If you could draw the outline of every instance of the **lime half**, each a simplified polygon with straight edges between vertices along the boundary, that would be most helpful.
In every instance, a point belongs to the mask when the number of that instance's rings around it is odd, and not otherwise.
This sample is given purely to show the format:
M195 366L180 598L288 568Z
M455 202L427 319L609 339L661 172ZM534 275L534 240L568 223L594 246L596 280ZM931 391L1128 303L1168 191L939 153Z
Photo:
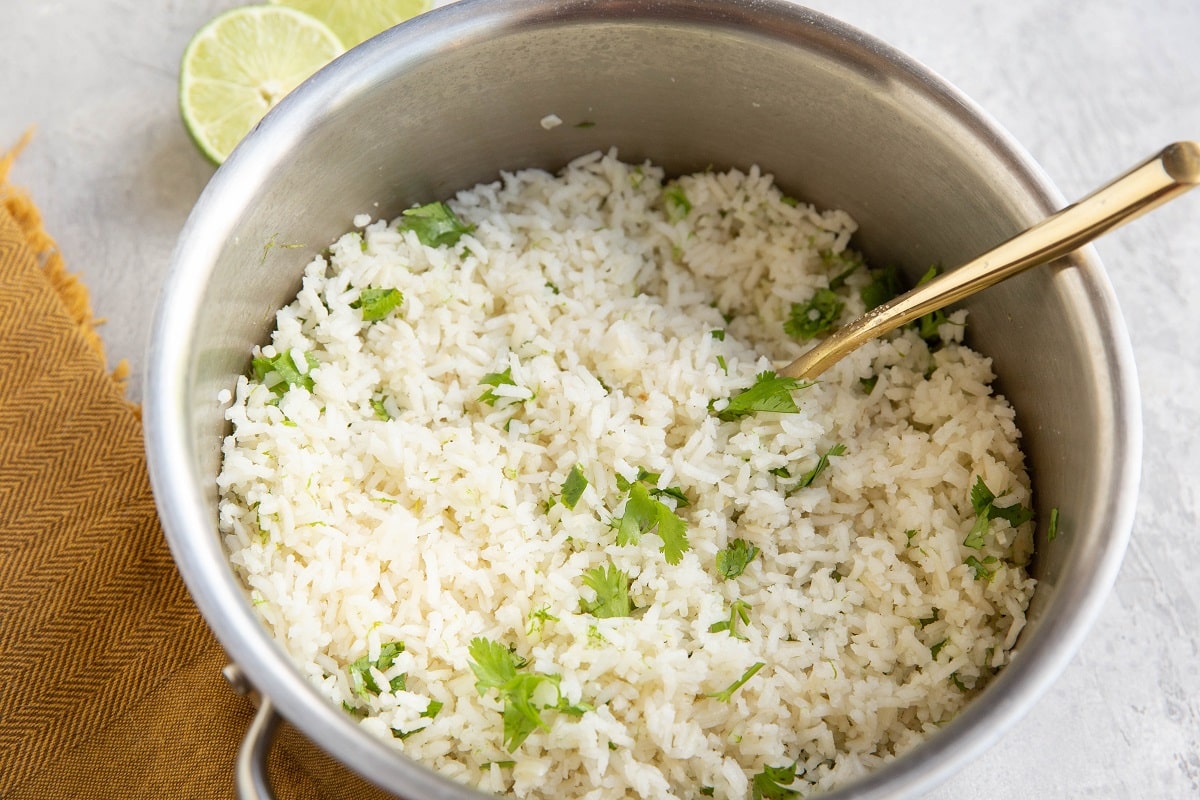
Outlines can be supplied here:
M324 23L306 14L284 6L246 6L226 12L209 21L190 41L183 56L180 77L180 109L185 126L201 151L216 164L222 163L238 143L277 102L309 76L344 51L341 41Z
M294 8L321 20L338 36L348 49L392 27L430 9L430 0L269 0L274 3Z

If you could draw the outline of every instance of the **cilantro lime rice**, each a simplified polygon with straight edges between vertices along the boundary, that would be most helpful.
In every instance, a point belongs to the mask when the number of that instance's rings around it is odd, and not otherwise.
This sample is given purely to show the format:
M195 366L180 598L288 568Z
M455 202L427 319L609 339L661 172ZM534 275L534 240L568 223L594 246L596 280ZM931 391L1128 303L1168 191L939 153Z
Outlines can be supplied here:
M665 179L662 170L592 153L555 175L526 170L381 222L366 217L308 267L297 299L279 312L271 343L257 351L228 411L219 518L226 543L261 618L321 692L398 751L481 790L532 798L783 797L841 785L914 746L955 714L1009 659L1035 584L1024 568L1031 551L1030 492L1010 405L992 392L989 360L962 345L964 311L931 318L853 353L811 386L780 378L772 370L897 288L894 273L869 267L847 248L855 223L842 211L821 212L786 197L757 169Z

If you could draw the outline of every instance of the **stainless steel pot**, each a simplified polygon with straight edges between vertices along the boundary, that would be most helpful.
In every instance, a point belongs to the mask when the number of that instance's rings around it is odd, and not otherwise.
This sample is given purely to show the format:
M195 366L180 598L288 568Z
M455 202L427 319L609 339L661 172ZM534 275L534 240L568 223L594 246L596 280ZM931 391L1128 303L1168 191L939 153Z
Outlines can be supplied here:
M152 482L170 545L195 601L244 677L268 699L245 750L242 796L269 792L259 769L272 726L271 705L329 754L380 786L407 798L464 798L478 795L403 758L366 734L308 685L255 616L217 536L215 483L225 425L216 396L247 369L250 347L267 339L275 310L295 296L303 266L365 209L383 217L497 176L498 170L534 166L554 169L583 152L616 146L625 159L653 158L672 172L760 164L790 193L822 206L847 209L862 225L856 243L876 262L902 264L912 278L934 261L953 266L1061 205L1057 193L1021 148L966 98L906 56L842 24L779 0L467 0L416 19L348 53L287 98L216 173L183 229L153 328L144 407ZM969 341L994 359L1000 389L1016 406L1040 508L1059 507L1064 533L1051 543L1040 529L1034 573L1040 582L1014 660L960 716L918 749L830 797L901 797L927 790L976 756L1031 707L1075 652L1113 582L1130 532L1140 463L1139 399L1128 340L1108 283L1093 253L1086 252L1004 283L970 300ZM539 122L553 113L565 123L547 131Z

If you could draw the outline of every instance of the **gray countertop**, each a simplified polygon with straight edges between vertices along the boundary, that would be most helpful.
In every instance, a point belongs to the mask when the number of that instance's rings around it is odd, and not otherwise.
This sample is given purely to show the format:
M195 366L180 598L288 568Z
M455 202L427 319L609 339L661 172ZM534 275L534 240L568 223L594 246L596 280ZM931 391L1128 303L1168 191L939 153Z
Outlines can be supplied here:
M1200 564L1200 317L1187 301L1200 296L1200 191L1106 237L1096 245L1121 304L1136 355L1144 407L1145 449L1141 494L1131 547L1104 611L1071 665L1035 709L986 754L929 796L943 800L1026 797L1069 798L1200 798L1200 581L1192 573ZM130 394L139 398L150 317L176 236L213 169L198 155L180 124L177 109L177 65L186 42L205 21L237 0L143 3L132 0L44 0L5 4L0 31L0 149L7 149L31 125L36 135L14 169L13 181L33 192L69 264L90 287L111 361L126 357L133 368ZM1172 140L1200 137L1200 3L1195 0L1095 0L1086 4L1054 0L890 0L818 0L809 4L904 50L963 90L1020 140L1067 197L1074 200Z

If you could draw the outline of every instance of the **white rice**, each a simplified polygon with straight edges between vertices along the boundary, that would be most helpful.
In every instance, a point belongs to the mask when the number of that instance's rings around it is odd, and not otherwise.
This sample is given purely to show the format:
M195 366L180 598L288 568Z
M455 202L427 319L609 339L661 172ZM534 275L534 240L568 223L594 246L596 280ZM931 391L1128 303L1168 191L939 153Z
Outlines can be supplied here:
M224 449L220 515L227 546L265 623L330 701L359 709L362 726L432 769L485 790L531 798L746 797L763 767L795 766L801 792L840 786L911 747L951 718L1009 657L1035 584L1026 572L1033 527L992 520L981 549L962 544L976 517L969 495L978 477L1006 503L1031 503L1011 407L991 391L990 361L961 344L963 312L939 329L945 344L932 351L912 329L865 346L795 397L800 414L761 413L723 423L709 409L808 347L783 334L782 321L831 279L820 253L844 254L855 225L847 215L792 203L759 171L696 174L677 180L693 208L685 215L665 201L663 172L593 153L572 163L560 176L526 170L459 194L448 205L476 229L453 247L430 248L381 220L346 235L308 267L298 299L277 314L277 329L261 356L289 352L300 369L313 356L312 392L295 386L280 399L253 379L239 378ZM557 676L566 701L593 708L580 716L544 709L545 725L509 753L497 691L478 692L467 649L474 636L501 642L529 661L526 670ZM619 547L610 523L625 501L616 479L635 480L639 468L662 474L657 486L683 489L689 548L678 564L667 564L656 533ZM584 571L610 563L630 574L634 617L597 618L581 610ZM406 649L375 678L381 692L353 692L349 665L398 640ZM367 287L400 289L404 303L381 321L367 322L352 304ZM717 552L739 537L762 550L741 576L727 581L714 568ZM837 443L846 448L811 485L786 497L785 488ZM590 482L574 511L553 502L576 463ZM742 638L711 630L740 598L751 607ZM858 291L871 279L862 268L847 279L843 322L864 311ZM495 386L496 404L481 402L483 376L508 369L514 385ZM760 661L766 665L726 702L711 698ZM977 577L967 557L987 563L992 577ZM444 705L432 719L422 715L432 700ZM386 687L404 673L405 690Z

